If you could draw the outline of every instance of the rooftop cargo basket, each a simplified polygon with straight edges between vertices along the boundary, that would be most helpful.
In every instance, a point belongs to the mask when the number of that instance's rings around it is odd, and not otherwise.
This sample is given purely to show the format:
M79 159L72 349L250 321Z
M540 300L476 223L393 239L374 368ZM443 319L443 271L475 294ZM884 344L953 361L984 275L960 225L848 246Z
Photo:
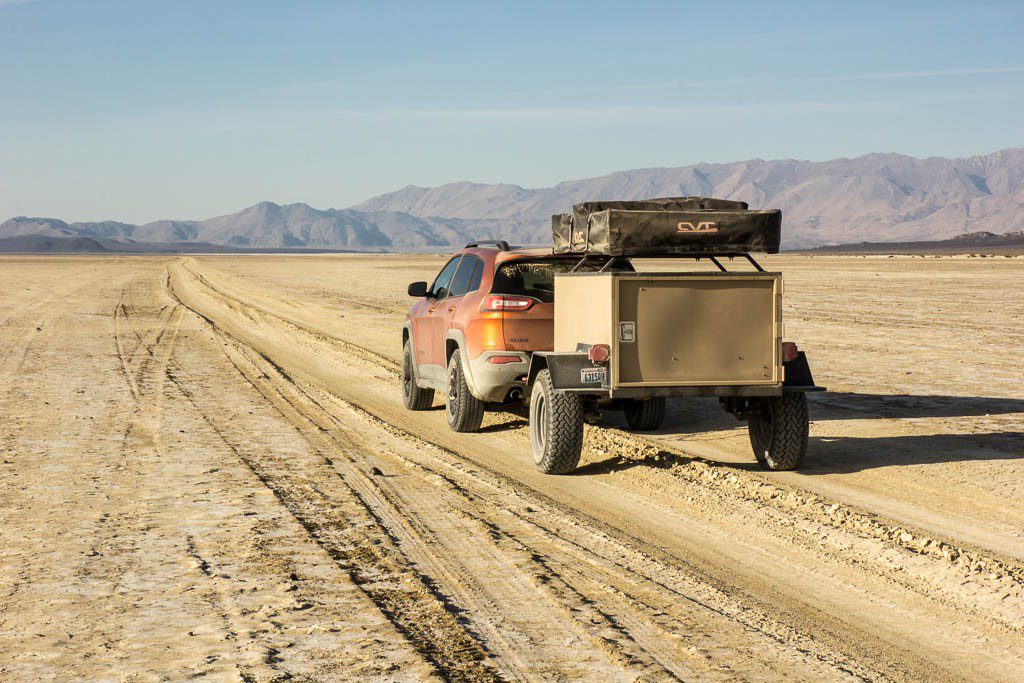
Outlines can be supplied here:
M750 210L745 202L699 197L678 197L633 201L586 202L574 205L572 214L557 214L552 217L552 230L555 253L592 254L614 256L692 256L742 254L752 252L778 253L781 233L781 212L777 210Z

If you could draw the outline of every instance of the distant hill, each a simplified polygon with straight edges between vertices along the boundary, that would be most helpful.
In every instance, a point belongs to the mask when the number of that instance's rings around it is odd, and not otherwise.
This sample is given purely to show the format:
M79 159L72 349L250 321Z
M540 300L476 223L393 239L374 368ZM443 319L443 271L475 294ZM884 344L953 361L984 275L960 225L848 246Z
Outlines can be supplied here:
M516 185L461 182L430 188L412 186L376 197L348 209L317 209L301 203L281 205L265 201L233 214L197 221L163 220L139 226L115 221L71 223L51 218L16 217L0 224L0 238L30 235L103 238L144 243L204 243L244 248L325 248L371 251L417 251L444 250L478 238L502 238L521 245L550 243L550 215L564 210L577 201L604 199L636 199L663 196L700 195L747 201L753 208L778 208L783 210L783 248L792 249L863 242L904 242L945 239L980 231L999 233L1024 229L1024 149L1009 149L985 155L958 159L935 158L919 159L896 154L875 154L823 162L754 159L740 162L624 171L600 177L562 182L550 188L528 189Z
M0 238L0 253L60 254L81 253L132 254L221 253L248 253L256 251L263 253L297 253L306 252L353 253L353 250L346 250L323 248L275 248L271 247L255 248L234 247L195 241L181 242L141 242L103 238L79 237L61 237L37 235L23 235L16 237Z
M810 253L835 254L911 254L932 253L965 254L979 253L988 254L1024 254L1024 231L1016 231L1002 234L980 231L957 236L946 240L907 242L865 242L850 244L815 247Z
M581 200L632 199L660 196L699 195L746 201L754 208L782 208L784 249L861 241L911 241L940 239L975 231L1002 232L1024 228L1024 149L1010 149L986 155L959 159L934 158L919 159L897 154L870 154L862 157L819 162L756 159L726 164L698 164L684 167L643 169L560 183L551 188L527 189L514 185L459 182L432 188L412 186L367 200L353 208L369 211L397 211L417 215L468 218L515 219L527 228L511 238L521 241L549 240L549 216Z
M108 249L95 239L86 237L56 237L32 234L12 237L0 238L0 253L107 253Z
M85 237L127 240L143 243L201 242L232 247L270 249L281 248L318 248L369 251L416 251L443 249L475 239L520 231L522 227L517 220L472 220L457 218L421 217L399 212L346 210L318 210L301 203L282 206L271 202L262 202L240 212L200 221L181 221L163 220L143 225L135 225L110 221L67 223L55 218L15 217L0 224L0 238L33 235L52 237Z

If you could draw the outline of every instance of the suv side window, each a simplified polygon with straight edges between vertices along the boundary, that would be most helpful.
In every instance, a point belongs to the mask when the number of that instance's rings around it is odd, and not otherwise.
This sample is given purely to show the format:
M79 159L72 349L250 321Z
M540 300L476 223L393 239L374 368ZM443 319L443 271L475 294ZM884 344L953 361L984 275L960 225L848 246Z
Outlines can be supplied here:
M461 296L479 287L480 279L479 275L476 276L474 285L474 274L478 273L482 274L482 263L480 259L471 255L465 255L462 259L460 266L451 283L449 296L454 297Z
M460 260L460 256L456 256L445 265L438 275L430 289L431 295L436 299L442 299L447 297L450 283Z

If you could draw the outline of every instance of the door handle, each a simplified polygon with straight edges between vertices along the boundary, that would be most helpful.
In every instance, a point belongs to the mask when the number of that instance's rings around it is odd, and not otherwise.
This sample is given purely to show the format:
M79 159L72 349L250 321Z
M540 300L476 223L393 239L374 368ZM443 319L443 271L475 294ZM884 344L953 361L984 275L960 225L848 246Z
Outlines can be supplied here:
M454 312L457 308L457 305L453 305L448 308L449 313L450 312Z

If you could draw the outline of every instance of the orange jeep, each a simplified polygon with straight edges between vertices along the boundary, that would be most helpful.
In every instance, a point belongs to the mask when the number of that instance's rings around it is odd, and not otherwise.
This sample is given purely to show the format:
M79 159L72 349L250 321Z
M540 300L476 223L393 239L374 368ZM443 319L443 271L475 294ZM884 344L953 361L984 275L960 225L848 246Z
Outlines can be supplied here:
M446 263L429 287L422 281L409 284L408 295L421 299L409 310L402 332L403 354L402 386L405 406L413 411L430 408L435 390L445 391L447 421L454 431L475 432L480 426L486 404L514 402L523 399L532 352L553 350L554 273L567 272L580 263L579 255L554 255L550 249L511 248L506 241L482 241L470 243Z

